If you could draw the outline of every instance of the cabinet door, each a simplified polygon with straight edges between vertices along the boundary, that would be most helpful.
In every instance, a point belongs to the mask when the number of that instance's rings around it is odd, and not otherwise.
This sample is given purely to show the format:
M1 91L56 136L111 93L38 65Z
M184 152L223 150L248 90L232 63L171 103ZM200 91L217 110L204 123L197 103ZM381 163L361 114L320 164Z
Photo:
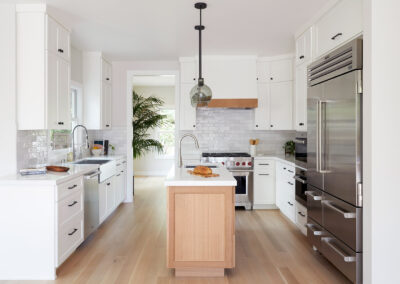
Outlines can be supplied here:
M196 61L193 59L194 60L189 60L181 61L180 64L180 79L181 83L192 83L192 84L196 83L197 79L196 65Z
M296 67L295 90L295 129L298 131L307 131L307 67L305 63Z
M110 64L106 61L103 59L101 59L102 63L101 65L102 73L102 80L106 82L111 83L111 64Z
M105 219L107 216L107 181L105 181L99 184L99 222L102 223Z
M63 26L58 25L57 34L57 51L60 56L65 59L68 60L70 59L70 35L69 31L62 27Z
M285 211L286 206L285 204L286 196L286 192L285 190L286 188L284 184L283 180L279 179L277 173L276 182L276 204L278 208L280 208L281 211Z
M103 82L102 85L102 111L101 115L102 123L102 128L105 129L110 129L112 125L111 123L112 115L111 110L112 112L112 93L111 95L112 88L110 84Z
M302 34L296 41L296 65L298 65L302 64L306 62L310 62L312 58L312 28L310 27L307 31Z
M51 17L47 16L46 24L47 24L46 30L47 44L47 50L53 52L55 55L57 52L57 33L58 25Z
M69 95L70 91L70 68L69 63L62 59L58 59L58 93L57 97L58 105L57 103L58 123L58 129L70 129L71 127L70 97Z
M121 171L116 175L115 180L116 180L115 185L115 193L116 199L115 204L116 202L116 207L122 202L123 196L123 181L124 183L123 176L123 171Z
M106 181L107 188L106 189L106 194L107 202L106 200L107 207L106 205L107 211L107 216L110 215L115 208L115 190L116 188L115 183L115 179L113 178L111 178Z
M357 35L361 33L363 29L363 9L362 0L344 0L346 1L341 1L319 20L315 26L316 42L316 56L318 57L326 53Z
M58 112L58 104L57 100L58 94L58 82L57 84L58 76L58 57L51 52L47 52L47 92L47 129L55 129L59 128L58 121L57 110Z
M194 130L196 127L196 108L191 106L191 101L190 92L194 85L193 83L188 83L186 84L181 84L180 101L180 129L183 130Z
M270 64L270 81L273 82L280 82L289 81L293 79L293 69L292 64L293 66L293 60L291 59L286 59L284 60L272 61Z
M271 84L270 89L270 124L271 130L292 130L292 88L292 81L287 82Z
M261 61L257 62L257 81L261 83L269 82L270 80L270 62L266 61Z
M276 203L275 190L274 179L272 174L267 172L256 172L258 173L254 173L254 204L259 205L272 205Z
M270 128L270 109L269 111L270 103L269 101L270 97L270 88L268 84L264 83L258 83L258 106L255 110L255 122L254 129L257 130L269 130Z

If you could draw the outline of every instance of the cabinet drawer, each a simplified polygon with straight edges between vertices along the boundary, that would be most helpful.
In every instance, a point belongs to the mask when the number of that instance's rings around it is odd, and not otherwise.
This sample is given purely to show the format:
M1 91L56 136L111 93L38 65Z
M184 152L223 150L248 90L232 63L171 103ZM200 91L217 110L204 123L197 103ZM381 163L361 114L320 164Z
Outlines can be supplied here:
M362 253L357 253L352 250L343 243L331 235L326 233L321 239L321 253L335 266L354 283L361 283L362 259Z
M307 235L307 231L306 227L307 221L307 209L303 206L297 202L296 203L296 207L295 214L296 224L300 230L304 235Z
M307 225L306 223L307 229L307 238L310 244L320 251L321 248L321 235L322 237L325 233L325 232L320 225L313 220L309 218L307 218Z
M307 201L308 217L311 217L312 219L320 224L322 224L322 206L321 202L323 198L323 192L314 187L310 186L312 185L307 185L307 192L306 190Z
M274 170L274 166L273 161L267 160L255 160L254 163L254 171L257 172L261 172L271 174L273 174Z
M126 168L126 161L121 159L121 160L116 161L116 173L120 173L122 171Z
M64 198L69 195L79 191L83 190L83 177L81 176L79 177L74 179L67 182L61 184L57 186L57 201L58 201Z
M68 196L64 199L59 202L57 207L58 213L58 224L62 224L78 213L82 211L83 211L84 207L83 200L83 190L80 190Z
M323 223L325 228L342 241L348 246L357 252L362 251L362 208L358 208L353 206L334 197L326 193L322 202L323 218Z
M83 212L80 213L73 218L58 228L58 265L64 262L67 257L74 252L77 247L83 242L84 234L83 226L84 226Z

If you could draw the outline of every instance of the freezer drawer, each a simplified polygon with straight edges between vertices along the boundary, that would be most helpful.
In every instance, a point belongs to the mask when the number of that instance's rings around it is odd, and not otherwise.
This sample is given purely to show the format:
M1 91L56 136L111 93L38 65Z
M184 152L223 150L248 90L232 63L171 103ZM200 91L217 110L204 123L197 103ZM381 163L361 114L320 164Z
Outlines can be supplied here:
M358 208L340 200L330 195L325 193L322 201L323 215L323 225L327 230L355 251L360 252L362 251L362 208Z
M307 197L307 206L308 216L321 225L323 224L322 213L322 207L321 202L323 199L323 192L320 190L310 185L307 185L307 190L305 193Z
M337 239L329 234L327 234L321 238L321 247L320 252L335 266L348 278L354 283L362 283L362 253L357 253L348 247L342 242Z
M314 247L320 251L321 245L321 237L325 235L324 232L323 228L317 223L313 220L309 218L307 218L307 224L306 222L307 232L307 238L309 243Z

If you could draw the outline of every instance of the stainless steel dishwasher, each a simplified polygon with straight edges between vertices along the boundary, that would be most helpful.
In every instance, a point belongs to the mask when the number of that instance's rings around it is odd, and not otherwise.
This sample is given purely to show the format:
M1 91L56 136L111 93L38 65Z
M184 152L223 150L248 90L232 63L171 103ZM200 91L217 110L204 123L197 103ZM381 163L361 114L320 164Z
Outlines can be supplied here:
M88 174L84 176L84 219L84 238L86 239L92 232L96 230L99 225L99 183L100 177L98 176L102 173L98 170Z

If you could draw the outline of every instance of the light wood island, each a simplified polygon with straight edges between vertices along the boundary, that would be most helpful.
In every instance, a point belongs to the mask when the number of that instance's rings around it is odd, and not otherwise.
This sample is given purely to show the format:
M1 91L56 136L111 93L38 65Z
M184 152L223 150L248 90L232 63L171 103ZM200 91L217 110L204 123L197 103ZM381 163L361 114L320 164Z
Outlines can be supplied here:
M174 268L176 276L216 277L224 275L224 268L233 268L235 264L235 189L236 181L231 174L224 168L213 169L213 172L218 173L220 177L206 178L189 175L186 168L173 168L166 180L167 192L167 268Z

